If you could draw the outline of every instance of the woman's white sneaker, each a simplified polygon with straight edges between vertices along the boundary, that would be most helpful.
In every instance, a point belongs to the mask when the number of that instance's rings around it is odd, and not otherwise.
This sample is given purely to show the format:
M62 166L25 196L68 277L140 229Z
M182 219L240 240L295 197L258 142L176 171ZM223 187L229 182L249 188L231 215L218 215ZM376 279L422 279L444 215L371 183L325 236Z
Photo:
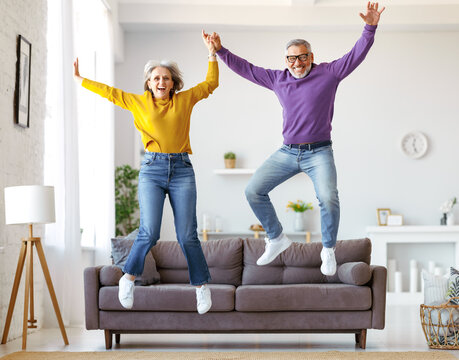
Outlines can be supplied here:
M336 265L335 252L334 248L327 248L323 247L320 256L322 260L322 264L320 268L320 269L322 273L323 274L327 276L333 276L336 272Z
M197 310L199 314L203 314L209 311L212 305L211 294L211 292L207 285L202 285L201 287L197 287L196 290L197 306Z
M133 307L134 297L134 281L128 280L124 274L119 281L119 292L118 294L119 300L122 306L126 309L130 309Z

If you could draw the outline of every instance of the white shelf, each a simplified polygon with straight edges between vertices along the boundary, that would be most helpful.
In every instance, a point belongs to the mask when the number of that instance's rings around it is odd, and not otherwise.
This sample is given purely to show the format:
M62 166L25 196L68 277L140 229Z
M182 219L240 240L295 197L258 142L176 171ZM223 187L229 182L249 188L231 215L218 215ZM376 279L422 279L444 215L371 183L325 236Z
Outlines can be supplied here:
M372 243L372 248L371 263L377 265L387 266L389 256L396 259L396 249L403 249L405 257L398 255L397 264L397 270L402 272L404 287L404 291L409 277L409 270L408 263L411 259L425 263L422 268L426 269L426 264L427 260L442 264L443 267L454 266L459 264L459 226L429 226L410 225L408 226L370 226L366 228L366 232ZM423 303L423 298L422 293L398 292L387 292L387 301L392 304L417 305ZM422 267L418 267L418 278ZM388 278L388 286L391 280Z
M365 229L367 233L379 233L383 234L392 233L459 233L459 225L449 226L432 226L410 225L406 225L402 226L369 226Z
M254 173L255 171L255 169L242 168L234 168L232 169L214 169L213 172L218 175L250 175Z

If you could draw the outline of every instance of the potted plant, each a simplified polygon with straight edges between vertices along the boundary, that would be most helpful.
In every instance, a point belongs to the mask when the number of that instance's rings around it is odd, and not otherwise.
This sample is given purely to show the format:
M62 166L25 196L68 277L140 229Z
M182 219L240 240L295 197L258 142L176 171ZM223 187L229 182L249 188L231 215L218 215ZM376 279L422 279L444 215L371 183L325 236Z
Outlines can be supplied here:
M224 154L225 168L235 168L236 162L236 156L234 152L227 152Z
M128 165L116 167L115 174L115 199L116 221L116 236L124 236L130 233L139 227L140 222L137 210L139 209L137 194L138 181L139 170L135 169Z
M296 202L289 201L287 205L287 210L293 210L295 213L294 231L304 231L304 218L303 213L308 210L312 210L313 208L312 203L305 203L305 202L301 200L297 200Z

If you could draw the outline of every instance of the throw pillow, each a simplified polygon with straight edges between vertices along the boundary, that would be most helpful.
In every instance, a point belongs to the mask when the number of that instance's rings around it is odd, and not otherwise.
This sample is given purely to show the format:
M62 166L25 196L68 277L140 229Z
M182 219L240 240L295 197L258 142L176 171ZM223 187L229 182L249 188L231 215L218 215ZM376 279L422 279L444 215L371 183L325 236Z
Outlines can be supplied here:
M434 275L422 269L422 276L424 283L424 305L431 305L438 302L445 302L445 297L448 290L448 279L442 276Z
M115 238L111 239L112 251L112 257L114 265L115 265L122 269L126 263L129 253L134 242L135 236L133 240L130 233L127 237L123 237ZM135 282L136 285L150 285L159 282L160 276L156 268L156 263L150 250L147 254L145 259L144 270L141 276L137 276Z
M459 305L459 274L455 274L451 276L450 275L448 289L446 296L446 300L450 300L450 304L457 305Z
M451 276L457 274L459 275L459 270L455 269L454 267L450 267L450 274Z

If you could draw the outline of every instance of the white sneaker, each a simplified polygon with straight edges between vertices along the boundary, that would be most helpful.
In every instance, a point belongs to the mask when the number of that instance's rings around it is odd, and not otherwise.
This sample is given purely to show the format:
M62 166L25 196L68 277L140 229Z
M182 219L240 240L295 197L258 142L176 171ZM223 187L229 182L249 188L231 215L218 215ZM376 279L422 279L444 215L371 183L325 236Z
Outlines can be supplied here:
M320 268L320 269L322 273L323 274L327 276L333 276L336 272L336 261L334 252L335 252L334 248L327 248L323 247L320 256L322 260L322 264Z
M266 244L264 253L256 262L258 266L266 265L272 262L277 256L288 248L293 242L283 233L279 241L273 241L266 237L265 240Z
M118 297L121 304L125 309L130 309L133 307L134 297L134 281L129 280L123 275L119 281L119 290Z
M196 290L197 306L197 310L199 314L203 314L209 311L212 305L211 295L211 291L207 285L202 285L201 287L197 287Z

